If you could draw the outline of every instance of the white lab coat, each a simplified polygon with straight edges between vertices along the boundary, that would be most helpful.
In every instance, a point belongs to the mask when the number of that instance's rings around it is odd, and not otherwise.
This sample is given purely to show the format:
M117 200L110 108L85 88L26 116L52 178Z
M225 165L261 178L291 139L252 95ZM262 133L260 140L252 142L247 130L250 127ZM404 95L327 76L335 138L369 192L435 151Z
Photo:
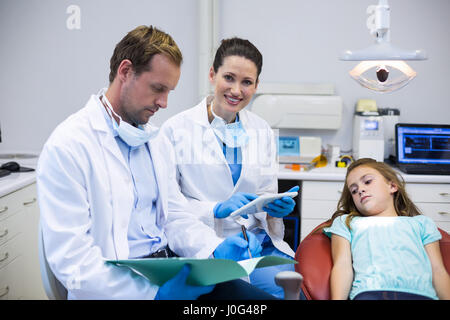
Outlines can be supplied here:
M133 188L131 174L111 130L107 125L98 96L93 95L83 109L68 118L56 128L46 143L40 156L37 172L38 194L46 255L50 267L58 279L68 290L68 299L153 299L158 289L145 279L124 268L120 268L103 262L108 259L127 259L129 254L127 235L129 221L133 203ZM177 188L174 167L170 165L173 158L166 148L169 142L161 135L149 143L159 191L157 224L164 225L170 248L181 256L187 255L200 258L207 258L222 240L212 231L187 212L186 201Z
M295 253L283 239L284 235L284 225L282 219L272 217L263 212L250 215L248 220L240 219L239 224L230 217L223 219L214 219L213 209L217 202L226 200L233 194L237 192L255 193L259 195L267 193L276 193L278 189L277 174L276 148L273 131L266 121L249 111L243 110L239 112L239 118L249 137L249 142L242 150L242 168L240 177L235 186L232 181L231 172L220 146L208 120L207 109L207 102L213 97L208 97L196 106L172 117L162 125L161 131L171 141L176 159L177 171L177 179L181 192L186 198L199 219L216 231L217 235L223 237L239 233L243 223L250 230L264 229L277 249L293 257Z

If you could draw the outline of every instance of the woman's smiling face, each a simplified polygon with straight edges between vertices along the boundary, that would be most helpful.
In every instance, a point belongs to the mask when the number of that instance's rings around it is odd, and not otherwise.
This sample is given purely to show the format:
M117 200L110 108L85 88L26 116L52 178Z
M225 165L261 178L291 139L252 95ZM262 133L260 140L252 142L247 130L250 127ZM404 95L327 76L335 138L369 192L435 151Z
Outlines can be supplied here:
M244 57L235 55L229 56L223 59L223 63L215 73L213 68L210 69L209 78L211 83L214 87L214 112L228 122L233 121L237 113L248 105L256 90L258 83L257 68L254 62Z

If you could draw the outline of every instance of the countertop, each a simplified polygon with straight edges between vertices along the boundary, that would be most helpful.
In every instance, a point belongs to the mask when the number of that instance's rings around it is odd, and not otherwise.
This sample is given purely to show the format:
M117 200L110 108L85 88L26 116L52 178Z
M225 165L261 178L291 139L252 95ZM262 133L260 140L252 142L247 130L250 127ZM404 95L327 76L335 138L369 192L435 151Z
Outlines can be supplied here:
M329 181L345 181L346 168L326 167L320 168L316 168L309 171L294 171L290 169L286 169L284 164L280 164L278 179L293 180L306 180ZM450 183L450 175L424 175L406 174L398 170L397 170L401 175L406 182L415 183Z
M22 172L12 173L6 176L0 178L0 197L6 195L22 188L35 182L36 178L36 174L35 170L30 172ZM23 159L19 158L11 157L2 157L2 154L0 152L0 165L10 161L14 161L19 163L22 166L30 168L36 168L38 158L37 156L30 158Z
M31 184L35 182L36 176L36 172L24 172L22 173L11 173L10 175L0 178L0 197L6 195L22 188Z
M290 169L286 169L284 164L280 164L278 179L293 180L305 180L328 181L344 181L346 172L346 168L326 167L313 169L309 171L294 171ZM36 176L36 172L12 173L7 176L0 178L0 197L1 197L17 190L35 182ZM400 172L406 182L419 183L450 183L450 176L446 175L408 175ZM37 161L38 157L26 159L9 158L7 159L0 157L0 164L10 161L16 161L22 166L36 168Z

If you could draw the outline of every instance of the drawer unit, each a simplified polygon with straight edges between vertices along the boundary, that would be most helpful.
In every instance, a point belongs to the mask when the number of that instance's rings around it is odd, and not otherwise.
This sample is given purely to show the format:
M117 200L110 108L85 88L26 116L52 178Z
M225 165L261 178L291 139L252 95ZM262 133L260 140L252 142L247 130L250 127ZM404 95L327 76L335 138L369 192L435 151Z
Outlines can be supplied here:
M22 257L18 257L12 261L2 268L0 268L0 300L11 300L26 299L25 294L27 288L27 284L25 279L23 275L26 271L26 267L24 266L24 262Z
M24 212L23 210L10 215L6 219L0 220L0 246L6 242L12 239L22 231L23 227L23 222L25 218L24 216Z
M1 246L0 247L0 268L2 268L21 255L24 248L23 241L23 237L19 235L10 241L7 242Z
M450 222L450 203L416 203L416 204L419 209L423 214L428 216L434 220L436 222Z
M326 220L330 219L332 215L336 210L338 201L336 200L306 200L302 202L302 218L307 219L315 219Z
M9 300L14 299L14 300L23 298L23 295L26 289L26 272L24 264L21 254L24 249L23 235L19 235L11 240L0 246L0 299Z
M332 214L336 211L337 205L342 193L344 182L338 181L302 181L301 206L301 240L305 237L319 224L331 218Z
M47 299L45 293L40 275L40 271L38 255L38 236L39 210L37 203L36 183L34 183L21 189L6 195L0 198L0 299Z
M22 189L7 195L0 198L0 220L4 219L12 215L22 209L23 205L23 197L24 193Z
M423 214L428 216L433 219L437 226L450 234L450 184L433 184L411 183L407 183L406 186L407 191L410 197Z
M448 233L450 233L450 203L416 203L417 206L422 213L423 214L433 219L437 226Z
M410 198L416 203L427 202L433 202L450 203L450 184L430 184L410 183L406 183L406 189Z
M335 200L339 200L341 196L343 187L345 182L320 181L303 181L302 186L302 199L313 200Z
M450 222L436 222L437 227L447 232L448 233L450 233Z

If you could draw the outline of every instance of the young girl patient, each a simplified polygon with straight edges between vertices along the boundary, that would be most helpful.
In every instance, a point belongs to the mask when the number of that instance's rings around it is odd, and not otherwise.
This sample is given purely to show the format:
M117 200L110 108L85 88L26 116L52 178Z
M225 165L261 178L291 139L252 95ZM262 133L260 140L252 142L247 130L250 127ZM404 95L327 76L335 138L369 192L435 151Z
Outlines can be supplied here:
M373 300L386 299L450 299L450 278L444 266L439 246L441 235L434 223L429 217L422 215L407 195L404 182L389 165L366 158L352 163L348 169L341 198L338 204L338 209L333 215L330 221L331 227L325 228L325 233L331 234L331 241L333 265L330 282L332 299L369 299Z

